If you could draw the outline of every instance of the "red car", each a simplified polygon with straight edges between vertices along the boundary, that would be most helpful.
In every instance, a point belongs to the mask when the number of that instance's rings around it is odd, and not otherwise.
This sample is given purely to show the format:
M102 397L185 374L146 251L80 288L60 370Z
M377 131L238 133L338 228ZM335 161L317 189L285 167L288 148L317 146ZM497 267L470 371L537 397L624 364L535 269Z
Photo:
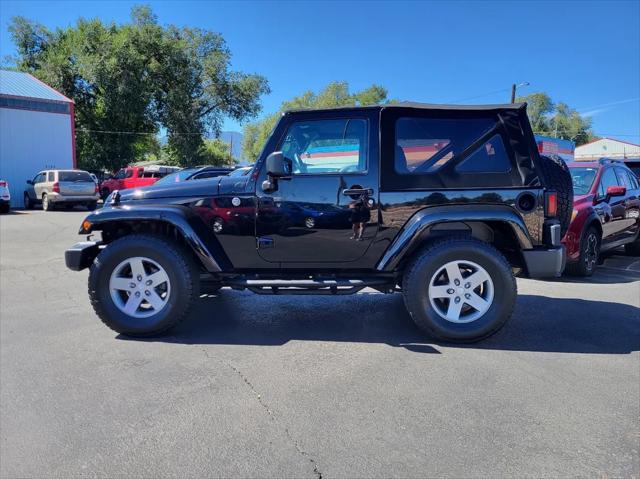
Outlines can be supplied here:
M160 166L150 165L152 166L133 166L120 169L115 175L102 182L100 186L100 192L103 199L107 197L113 190L122 190L153 185L157 180L180 169L176 167Z
M622 162L604 159L594 162L574 162L568 164L572 176L574 192L574 203L571 223L563 241L567 251L567 272L574 275L589 276L594 272L601 252L624 245L627 253L636 256L640 255L640 187L638 179Z

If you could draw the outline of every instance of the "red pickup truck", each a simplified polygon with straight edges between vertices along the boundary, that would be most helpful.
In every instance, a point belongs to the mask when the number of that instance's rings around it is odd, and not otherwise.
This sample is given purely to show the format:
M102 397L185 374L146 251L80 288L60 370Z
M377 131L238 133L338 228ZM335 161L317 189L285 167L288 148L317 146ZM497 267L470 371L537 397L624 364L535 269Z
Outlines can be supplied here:
M152 185L159 179L180 169L176 167L152 165L150 166L132 166L120 169L115 175L103 181L100 186L100 194L104 200L113 190L123 190L131 188L135 188Z

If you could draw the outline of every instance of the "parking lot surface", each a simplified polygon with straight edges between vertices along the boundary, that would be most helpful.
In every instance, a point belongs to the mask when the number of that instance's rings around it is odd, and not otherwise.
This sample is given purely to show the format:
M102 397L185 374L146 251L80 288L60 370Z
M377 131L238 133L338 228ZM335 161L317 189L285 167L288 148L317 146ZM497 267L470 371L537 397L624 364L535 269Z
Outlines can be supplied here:
M640 477L640 259L613 255L590 280L563 279L549 282L518 279L519 297L514 316L498 334L480 343L466 346L438 344L423 336L408 318L400 295L384 295L368 290L350 297L262 296L224 289L218 295L202 298L190 318L167 336L141 341L119 336L100 323L88 303L86 288L87 271L73 273L64 267L63 250L81 238L75 233L87 212L17 212L0 217L0 476L4 477L352 477Z

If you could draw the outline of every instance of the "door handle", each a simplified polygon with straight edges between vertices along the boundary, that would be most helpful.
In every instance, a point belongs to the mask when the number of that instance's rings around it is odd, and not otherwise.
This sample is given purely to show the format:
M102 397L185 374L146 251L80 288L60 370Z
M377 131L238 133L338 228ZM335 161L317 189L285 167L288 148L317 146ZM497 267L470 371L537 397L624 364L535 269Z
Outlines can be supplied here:
M372 188L350 188L343 190L342 194L346 196L359 195L373 195L373 192L374 193Z

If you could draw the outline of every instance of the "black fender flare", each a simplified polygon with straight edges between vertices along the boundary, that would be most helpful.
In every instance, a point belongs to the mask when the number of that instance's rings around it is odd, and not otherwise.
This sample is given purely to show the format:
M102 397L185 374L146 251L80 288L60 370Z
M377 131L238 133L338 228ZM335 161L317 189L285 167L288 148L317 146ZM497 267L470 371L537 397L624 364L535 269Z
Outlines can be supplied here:
M450 223L479 222L499 222L507 224L513 232L522 250L532 249L533 245L526 226L521 216L511 207L504 205L451 205L447 206L426 207L418 211L408 220L387 249L375 268L380 271L393 271L406 254L411 251L425 230L437 224Z
M208 230L205 224L199 217L186 207L179 205L163 205L159 206L147 205L134 206L124 205L102 208L87 216L80 229L79 234L88 234L122 222L163 222L172 225L178 232L200 261L203 267L210 273L216 273L230 269L230 262L219 242Z

